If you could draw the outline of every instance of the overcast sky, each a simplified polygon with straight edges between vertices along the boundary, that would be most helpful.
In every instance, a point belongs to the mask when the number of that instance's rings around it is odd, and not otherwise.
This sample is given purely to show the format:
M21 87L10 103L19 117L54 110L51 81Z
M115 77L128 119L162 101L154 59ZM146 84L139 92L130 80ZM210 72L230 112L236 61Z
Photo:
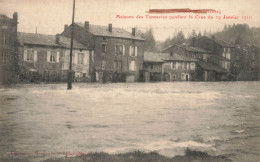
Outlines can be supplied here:
M163 40L170 36L171 37L179 31L182 30L187 37L193 28L203 34L204 30L214 32L223 29L224 24L243 23L247 23L252 27L260 27L260 19L259 0L179 0L101 0L76 0L76 6L75 21L80 22L89 21L91 24L107 26L109 23L113 23L113 27L119 27L131 31L131 27L137 27L142 30L153 27L156 40ZM18 12L18 21L19 19L18 31L23 32L35 33L37 26L38 33L45 34L54 34L63 32L64 24L71 24L72 10L72 4L73 0L0 0L0 14L4 14L11 17L14 12ZM138 15L142 16L149 15L144 12L153 9L175 9L177 8L204 9L211 9L220 10L222 14L202 14L206 16L210 15L215 16L222 16L226 15L231 16L252 16L252 19L246 21L244 20L217 20L215 19L211 20L185 19L187 20L151 19L116 19L116 15L134 16L135 17ZM172 13L170 14L163 14L165 16L177 16L179 13ZM181 15L190 15L195 16L196 14L192 13L180 14ZM161 14L155 14L160 16Z

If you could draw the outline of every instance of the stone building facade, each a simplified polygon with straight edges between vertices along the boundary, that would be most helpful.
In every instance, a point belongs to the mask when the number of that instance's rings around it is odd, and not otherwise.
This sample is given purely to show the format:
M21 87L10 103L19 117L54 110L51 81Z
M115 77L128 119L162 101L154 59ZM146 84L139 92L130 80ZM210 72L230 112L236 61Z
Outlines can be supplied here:
M124 82L124 81L128 82L141 81L142 79L140 76L142 75L144 55L144 41L141 37L137 36L134 28L132 29L132 33L126 31L126 30L118 28L113 28L111 23L107 27L103 26L93 25L86 21L85 23L74 23L74 38L81 43L89 46L94 49L94 63L95 64L91 65L92 80L107 82L108 81L116 82L120 81ZM65 25L62 35L70 37L71 33L72 25L69 26Z
M55 82L66 81L68 77L69 64L70 44L70 38L65 37L60 35L48 35L28 33L22 33L18 32L18 48L19 68L20 80L25 81L33 82L38 81L42 81ZM73 52L73 59L72 70L74 71L74 75L75 81L89 81L89 67L91 59L90 55L91 51L87 46L83 45L76 41L74 41Z
M18 14L14 13L12 19L4 15L0 15L0 84L11 84L16 82L17 68L16 70L17 60L16 56L17 50L16 46L17 38L17 34Z
M155 72L156 73L161 73L161 77L157 77L158 79L154 81L165 81L169 82L178 81L194 81L198 79L196 79L197 71L197 65L198 60L184 55L173 53L159 53L145 52L144 68L146 72L149 72L150 76L150 81ZM145 80L147 77L149 76L145 76Z

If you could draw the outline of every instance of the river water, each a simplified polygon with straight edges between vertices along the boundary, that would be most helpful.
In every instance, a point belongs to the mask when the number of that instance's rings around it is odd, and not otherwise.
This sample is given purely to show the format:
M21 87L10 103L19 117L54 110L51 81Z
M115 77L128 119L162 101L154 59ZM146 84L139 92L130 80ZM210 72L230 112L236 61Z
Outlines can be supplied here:
M12 88L0 88L0 153L2 157L22 157L32 161L37 161L48 158L65 156L74 156L81 153L87 153L97 151L102 151L110 153L120 153L134 150L151 151L156 151L161 154L170 157L177 155L183 155L186 148L203 151L213 155L224 155L235 161L260 161L260 82L177 82L173 83L93 84L73 84L73 90L67 92L65 84L52 84L18 85Z

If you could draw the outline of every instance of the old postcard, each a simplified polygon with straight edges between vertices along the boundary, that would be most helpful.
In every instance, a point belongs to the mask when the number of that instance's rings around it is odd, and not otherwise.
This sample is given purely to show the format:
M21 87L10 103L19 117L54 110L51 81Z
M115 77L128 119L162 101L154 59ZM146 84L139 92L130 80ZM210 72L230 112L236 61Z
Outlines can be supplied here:
M185 161L214 161L253 162L260 161L260 13L258 0L148 0L7 0L0 0L0 156L0 161L114 161L143 161L147 162L166 161L180 162Z

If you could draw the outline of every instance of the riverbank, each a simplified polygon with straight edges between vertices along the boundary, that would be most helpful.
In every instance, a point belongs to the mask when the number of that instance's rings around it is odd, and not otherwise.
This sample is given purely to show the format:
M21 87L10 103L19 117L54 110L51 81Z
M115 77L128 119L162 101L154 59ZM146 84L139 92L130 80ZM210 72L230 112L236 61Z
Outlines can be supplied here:
M73 157L56 158L52 158L45 160L41 161L44 162L96 162L202 162L200 161L207 162L231 162L233 161L224 156L213 156L203 152L187 149L184 156L176 156L172 158L166 157L161 155L156 152L151 152L147 153L139 151L134 151L126 153L114 154L110 154L102 152L97 153L89 153L84 155ZM11 159L0 159L0 161L16 161L21 162L28 161L28 159L22 159L19 157Z

